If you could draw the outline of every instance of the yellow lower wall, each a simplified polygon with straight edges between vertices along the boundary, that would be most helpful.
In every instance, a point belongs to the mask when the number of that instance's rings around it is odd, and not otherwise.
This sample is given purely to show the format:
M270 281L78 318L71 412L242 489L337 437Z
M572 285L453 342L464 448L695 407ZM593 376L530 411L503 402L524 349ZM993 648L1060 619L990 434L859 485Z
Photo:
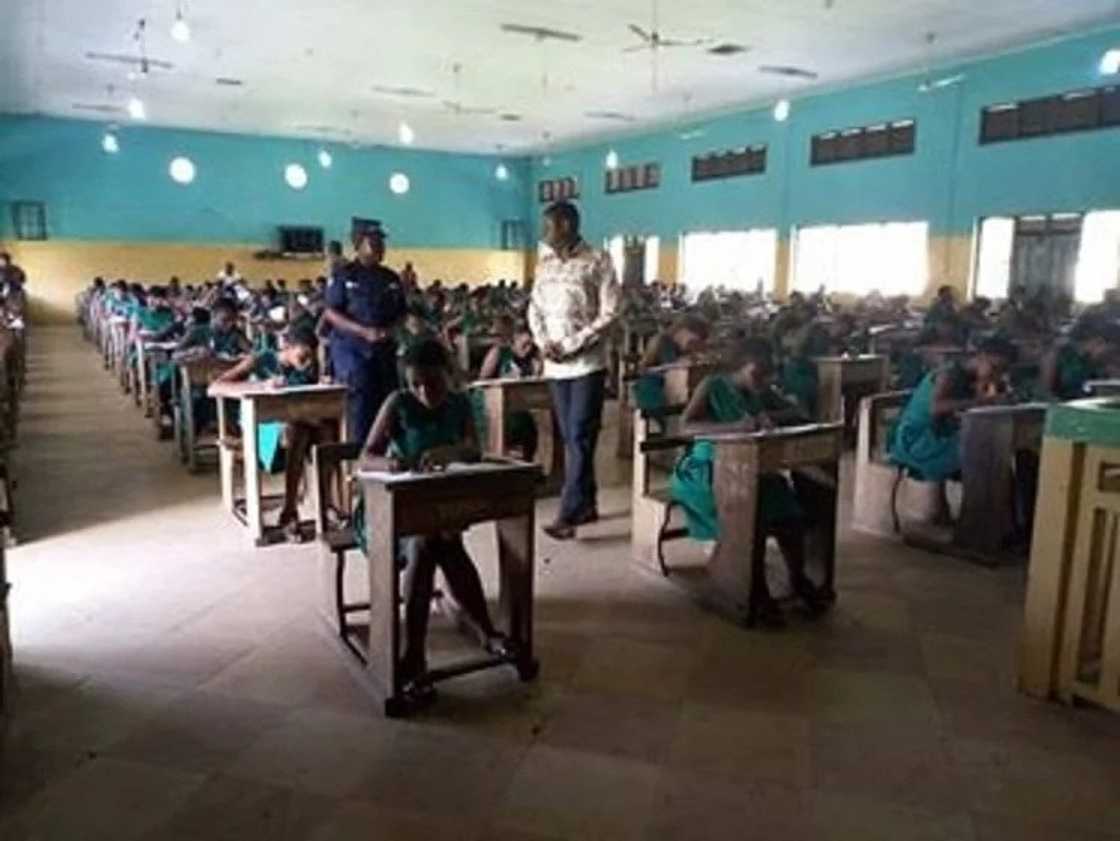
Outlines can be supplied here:
M197 283L214 277L227 261L233 261L243 276L256 285L267 279L285 278L291 285L303 277L313 278L324 272L321 261L259 260L252 256L260 246L242 244L204 245L61 240L41 242L12 242L3 246L27 274L32 322L39 323L58 323L72 320L75 296L97 275L110 281L120 277L147 283L164 283L175 274L185 283ZM525 258L522 252L484 249L398 249L390 247L386 263L399 270L406 262L412 262L423 283L439 277L445 281L476 283L504 278L521 282L525 275Z

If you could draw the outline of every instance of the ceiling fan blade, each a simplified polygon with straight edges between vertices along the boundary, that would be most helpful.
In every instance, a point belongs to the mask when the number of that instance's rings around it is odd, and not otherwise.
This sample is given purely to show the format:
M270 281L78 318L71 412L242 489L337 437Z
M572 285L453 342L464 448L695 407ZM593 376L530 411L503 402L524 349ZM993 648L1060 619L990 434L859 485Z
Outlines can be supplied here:
M625 54L647 51L655 49L653 41L621 49L621 52Z
M757 68L760 73L811 80L819 79L819 74L813 71L793 66L785 65L762 65Z
M88 60L109 62L137 66L155 67L161 69L170 70L174 68L173 64L167 61L125 54L121 54L94 52L86 52L84 57Z
M643 28L635 24L628 24L628 29L644 41L651 42L655 40L654 35L646 32Z
M75 110L85 111L108 114L124 113L125 109L121 106L109 104L85 103L72 103L71 107Z
M711 39L704 38L688 40L668 38L660 40L659 46L664 47L692 47L701 46L710 43Z

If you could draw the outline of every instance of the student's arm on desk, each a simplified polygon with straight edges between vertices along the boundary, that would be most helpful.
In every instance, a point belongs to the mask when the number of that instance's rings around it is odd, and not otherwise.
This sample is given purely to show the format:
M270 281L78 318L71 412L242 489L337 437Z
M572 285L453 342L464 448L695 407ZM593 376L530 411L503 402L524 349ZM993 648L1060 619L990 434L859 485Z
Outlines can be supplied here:
M707 376L698 386L691 396L682 416L682 431L690 435L699 435L715 433L742 432L752 432L757 430L757 425L754 419L749 417L741 421L733 423L726 423L714 422L708 419L708 397L711 379Z
M234 366L222 373L214 379L214 382L224 383L239 382L248 379L253 369L255 361L252 356L248 356L238 361Z
M1011 402L1009 396L1004 393L992 393L980 398L957 399L952 397L952 377L947 373L942 373L935 382L934 393L931 402L931 413L936 418L946 418L956 416L972 408L986 406L1002 405Z
M657 362L660 356L661 347L667 338L664 332L659 332L653 340L648 343L638 363L638 369L639 373L645 373L649 372L657 366Z
M479 379L486 380L496 378L498 374L498 363L500 358L501 348L500 344L494 344L489 350L480 368Z
M403 472L411 467L404 460L382 454L387 452L393 429L399 421L398 409L399 395L394 393L383 403L364 444L360 458L360 469L372 471L391 472Z

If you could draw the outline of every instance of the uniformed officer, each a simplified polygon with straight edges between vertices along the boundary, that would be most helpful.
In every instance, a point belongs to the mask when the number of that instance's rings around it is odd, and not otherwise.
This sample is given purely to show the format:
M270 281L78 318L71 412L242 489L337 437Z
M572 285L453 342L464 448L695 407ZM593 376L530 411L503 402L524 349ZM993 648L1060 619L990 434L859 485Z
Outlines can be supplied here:
M405 300L400 279L396 273L381 265L385 251L385 233L378 221L354 219L351 232L357 259L336 266L326 293L324 319L331 328L330 352L335 378L348 386L349 439L364 442L383 402L398 386L395 332L404 315Z

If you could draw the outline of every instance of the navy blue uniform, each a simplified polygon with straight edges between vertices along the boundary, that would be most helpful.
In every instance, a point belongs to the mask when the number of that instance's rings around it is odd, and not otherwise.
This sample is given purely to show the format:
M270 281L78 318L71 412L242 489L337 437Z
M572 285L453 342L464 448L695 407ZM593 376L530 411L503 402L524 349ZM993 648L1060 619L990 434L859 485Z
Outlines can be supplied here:
M364 442L384 400L399 387L396 364L396 342L392 339L371 343L337 328L331 330L330 345L331 359L335 378L348 386L349 434L352 440ZM356 261L338 266L324 295L326 306L367 327L392 329L404 317L405 299L400 279L395 272L382 266L367 267Z

